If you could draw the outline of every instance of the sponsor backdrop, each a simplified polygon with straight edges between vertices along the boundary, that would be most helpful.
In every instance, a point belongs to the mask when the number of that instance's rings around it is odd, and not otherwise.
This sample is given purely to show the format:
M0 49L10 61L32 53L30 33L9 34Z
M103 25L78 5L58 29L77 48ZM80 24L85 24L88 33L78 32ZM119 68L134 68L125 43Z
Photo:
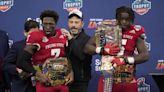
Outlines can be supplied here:
M162 13L162 9L164 9L163 5L164 1L152 0L151 1L145 0L0 0L0 29L2 29L9 33L10 41L10 45L13 42L20 40L24 38L23 31L23 27L25 20L30 19L34 19L41 23L39 16L42 10L49 9L55 10L59 13L60 17L58 24L58 27L62 27L67 28L67 18L68 12L72 10L73 9L79 9L83 12L85 25L86 33L92 36L94 33L98 23L104 20L109 19L114 19L115 17L115 9L120 6L124 5L132 7L133 9L136 13L136 18L135 23L144 26L147 36L146 42L150 53L150 57L149 61L143 64L137 65L137 73L138 83L139 89L138 87L139 92L159 92L154 80L150 74L151 73L162 73L164 68L164 48L163 50L164 44L163 42L164 38L164 29L163 25L164 17L163 19L164 13L163 11ZM100 62L99 61L98 56L95 55L93 59L92 66L92 78L89 85L89 92L96 92L97 90L97 85L98 79L100 74L99 69Z

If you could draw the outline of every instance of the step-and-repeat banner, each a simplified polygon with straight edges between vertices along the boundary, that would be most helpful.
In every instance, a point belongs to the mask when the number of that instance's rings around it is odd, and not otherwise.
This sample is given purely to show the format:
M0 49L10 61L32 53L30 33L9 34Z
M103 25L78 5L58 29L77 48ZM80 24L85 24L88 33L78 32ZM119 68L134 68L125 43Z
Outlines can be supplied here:
M129 6L132 7L136 14L135 24L139 24L143 26L144 26L147 37L146 42L147 47L150 53L150 58L148 62L141 64L137 65L137 73L138 83L139 89L138 87L139 92L158 92L158 90L157 86L150 73L160 73L164 72L164 48L164 42L163 44L164 36L164 29L163 24L164 20L163 15L164 17L164 13L162 9L164 9L164 4L163 6L164 1L160 0L105 0L0 0L0 29L2 29L9 33L10 40L10 44L11 44L16 41L20 40L24 38L23 31L23 27L25 20L30 19L34 19L39 22L41 23L39 16L42 11L46 9L51 9L56 11L59 13L60 17L58 24L57 23L58 27L62 27L67 28L68 12L72 10L73 9L78 9L82 11L83 13L86 33L90 35L90 36L94 35L94 33L98 23L104 20L109 19L111 20L115 18L115 9L123 5ZM96 92L97 90L97 84L100 73L99 69L100 63L98 58L99 57L95 55L92 61L92 78L89 85L89 92Z

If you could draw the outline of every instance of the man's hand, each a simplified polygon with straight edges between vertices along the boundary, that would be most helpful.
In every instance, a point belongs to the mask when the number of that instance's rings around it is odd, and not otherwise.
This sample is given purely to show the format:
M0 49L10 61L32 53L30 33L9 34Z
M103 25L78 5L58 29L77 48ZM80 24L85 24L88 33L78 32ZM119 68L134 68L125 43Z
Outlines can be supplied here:
M119 48L118 44L114 43L109 43L104 46L103 54L106 55L116 55L120 52L120 48Z
M18 74L21 79L26 79L30 77L31 75L28 73L17 67L16 70Z
M63 28L61 30L63 35L64 33L65 37L66 35L69 41L70 40L72 39L71 33L70 35L70 32Z
M66 85L72 82L73 82L74 78L74 74L72 70L71 71L66 77L65 80L66 81L65 84Z
M16 66L16 70L19 74L23 72L23 70L17 67Z

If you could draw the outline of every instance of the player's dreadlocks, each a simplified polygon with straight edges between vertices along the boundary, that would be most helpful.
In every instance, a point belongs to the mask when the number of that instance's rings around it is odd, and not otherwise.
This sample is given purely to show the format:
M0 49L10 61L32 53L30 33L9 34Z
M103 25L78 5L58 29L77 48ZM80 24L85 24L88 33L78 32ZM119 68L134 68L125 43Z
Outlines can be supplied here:
M130 17L132 24L134 22L135 16L134 12L130 7L124 6L122 6L116 9L116 15L115 15L117 20L119 20L121 16L121 13L128 13Z

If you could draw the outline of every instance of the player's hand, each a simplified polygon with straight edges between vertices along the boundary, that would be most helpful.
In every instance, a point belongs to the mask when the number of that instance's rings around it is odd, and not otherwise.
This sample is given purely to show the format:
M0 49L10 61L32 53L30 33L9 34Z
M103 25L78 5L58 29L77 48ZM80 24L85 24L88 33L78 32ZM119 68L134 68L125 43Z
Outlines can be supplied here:
M44 74L42 72L38 72L37 70L36 75L37 80L38 80L42 83L50 83L50 79Z
M103 54L106 55L116 55L120 52L120 48L119 48L118 44L114 43L109 43L105 45L104 48Z
M72 39L72 34L71 36L70 32L63 28L61 30L63 35L64 33L65 37L66 35L69 41L70 40Z
M116 67L120 65L122 65L126 64L125 60L123 59L125 58L115 57L112 61L113 66Z
M66 77L65 80L65 85L66 85L73 82L74 80L74 74L72 70Z

